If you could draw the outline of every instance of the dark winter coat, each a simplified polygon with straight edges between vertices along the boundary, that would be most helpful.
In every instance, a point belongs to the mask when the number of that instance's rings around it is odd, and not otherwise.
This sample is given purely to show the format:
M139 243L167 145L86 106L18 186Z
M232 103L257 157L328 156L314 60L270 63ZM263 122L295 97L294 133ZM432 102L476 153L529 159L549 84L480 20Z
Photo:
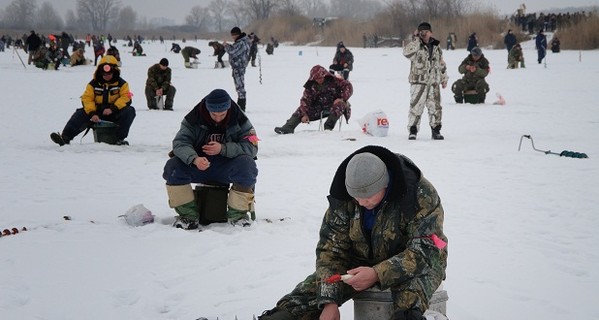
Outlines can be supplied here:
M545 35L541 32L540 32L536 35L535 42L537 50L546 50L547 46L547 39Z
M220 125L216 125L210 116L205 104L205 98L186 115L181 124L181 126L173 141L173 153L186 164L191 165L196 157L201 156L205 156L202 150L202 146L209 142L211 134L217 132L224 135L220 156L228 158L234 158L241 155L248 155L255 159L258 149L256 133L252 124L236 103L231 100L231 106L224 121L224 128Z
M150 87L154 91L162 87L163 92L168 92L171 84L171 76L172 72L169 67L163 70L162 69L160 64L155 64L148 69L148 77L146 82L146 86Z
M220 43L216 41L213 41L208 44L214 49L213 57L214 56L218 56L222 57L224 55L225 51L224 46Z
M36 34L33 32L26 38L25 43L26 52L34 52L41 46L42 42L41 38Z
M347 67L350 71L354 69L353 68L354 59L353 55L349 49L345 48L345 52L343 52L339 49L337 50L333 60L333 64L344 66L347 62Z
M195 59L199 58L196 56L201 53L201 50L197 48L189 46L185 46L181 51L181 53L184 58L185 62L188 62L190 57Z
M467 51L470 52L473 48L478 46L478 40L476 34L477 33L473 33L468 37Z
M459 73L463 75L462 79L464 80L466 84L473 84L479 81L484 79L489 73L490 69L489 61L485 57L483 53L476 62L470 53L462 62L458 68ZM475 66L476 68L475 72L471 72L466 69L466 66Z
M118 67L116 59L112 56L107 55L100 61L94 74L94 78L90 81L81 97L82 104L85 112L88 116L100 115L104 108L109 108L116 112L126 107L131 105L131 95L129 89L129 85L125 80L120 77L120 71ZM105 82L102 76L103 67L108 64L115 70L113 76L110 82Z
M335 77L322 66L316 66L311 69L310 76L304 86L304 91L298 108L293 115L301 118L306 115L311 119L320 119L320 112L326 110L337 115L345 114L347 120L351 114L347 100L353 95L353 86L349 81ZM319 85L314 79L325 77L323 83ZM342 99L344 103L335 105L334 103L336 99Z
M508 53L517 42L516 36L513 33L509 32L508 32L504 38L504 43L508 51Z
M447 264L447 247L440 248L433 242L433 235L447 243L443 230L444 212L437 192L434 187L422 174L416 165L406 157L378 146L366 146L345 159L338 168L332 182L328 198L329 204L320 229L320 237L316 250L316 279L325 279L335 274L345 274L347 270L361 266L372 266L378 277L381 289L389 289L400 294L395 295L394 307L405 310L414 307L424 311L428 308L431 296L445 278L445 271ZM390 174L390 183L385 197L375 218L374 225L370 233L365 232L363 225L364 214L363 209L347 192L345 184L345 173L348 162L355 153L371 152L383 160ZM318 305L343 302L343 282L328 284L322 280L317 293Z

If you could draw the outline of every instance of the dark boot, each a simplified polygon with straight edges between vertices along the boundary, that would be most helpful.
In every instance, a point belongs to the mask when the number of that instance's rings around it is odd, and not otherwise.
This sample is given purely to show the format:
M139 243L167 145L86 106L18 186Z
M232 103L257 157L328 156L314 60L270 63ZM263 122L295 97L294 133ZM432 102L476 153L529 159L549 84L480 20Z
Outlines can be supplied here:
M246 108L246 99L244 98L238 98L237 104L238 104L241 109L245 112Z
M339 118L340 117L333 114L330 114L325 123L324 124L324 130L333 130Z
M457 104L458 103L463 103L463 96L461 95L455 95L454 98Z
M416 126L411 126L409 129L409 135L408 139L411 140L416 140L417 134L418 131Z
M50 138L51 136L51 140L60 146L62 146L69 143L70 140L64 137L60 134L56 132L52 133L51 132Z
M301 123L301 118L293 116L287 120L286 124L281 127L275 127L274 131L279 134L292 134L294 133L294 129Z
M486 94L484 93L480 94L478 94L478 103L485 103L486 98Z
M225 65L223 61L220 62L221 68L225 68Z
M432 139L435 140L444 140L444 137L440 134L441 126L442 125L439 125L430 129L432 129Z

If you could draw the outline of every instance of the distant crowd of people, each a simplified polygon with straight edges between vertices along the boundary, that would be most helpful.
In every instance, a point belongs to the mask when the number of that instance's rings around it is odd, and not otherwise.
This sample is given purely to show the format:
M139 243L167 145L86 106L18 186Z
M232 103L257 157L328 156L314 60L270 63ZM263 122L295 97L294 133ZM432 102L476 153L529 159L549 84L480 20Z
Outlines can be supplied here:
M510 17L510 22L515 25L519 26L522 32L527 32L530 34L534 34L541 30L548 32L552 32L575 25L583 21L596 14L597 13L584 11L571 13L570 12L564 13L530 13L526 14L525 9L522 8L517 10L515 14Z

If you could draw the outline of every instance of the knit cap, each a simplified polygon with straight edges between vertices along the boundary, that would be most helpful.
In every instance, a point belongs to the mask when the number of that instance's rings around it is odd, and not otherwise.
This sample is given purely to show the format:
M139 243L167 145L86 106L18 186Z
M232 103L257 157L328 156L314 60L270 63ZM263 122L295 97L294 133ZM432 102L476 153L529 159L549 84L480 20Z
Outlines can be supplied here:
M234 27L232 28L230 33L232 34L230 35L240 35L241 33L241 32L240 28L236 26L237 27Z
M221 112L225 111L229 109L231 104L231 99L229 95L225 90L221 89L215 89L207 95L205 99L206 107L209 112Z
M346 172L345 183L347 191L353 198L369 198L389 185L389 177L386 165L380 158L371 153L366 152L354 155L350 160L346 168Z
M169 62L167 58L162 58L159 63L160 65L168 67L169 66Z
M473 49L472 47L471 54L474 56L480 57L482 54L482 50L478 47L474 47Z
M427 22L422 22L418 27L418 31L420 31L425 30L432 31L431 25Z

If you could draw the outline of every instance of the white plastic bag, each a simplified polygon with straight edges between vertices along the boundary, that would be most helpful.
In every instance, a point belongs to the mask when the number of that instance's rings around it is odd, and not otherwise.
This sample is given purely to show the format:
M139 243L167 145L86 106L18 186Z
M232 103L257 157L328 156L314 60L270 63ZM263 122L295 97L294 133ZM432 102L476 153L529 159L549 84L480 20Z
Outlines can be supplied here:
M135 227L145 225L149 223L154 223L154 216L151 211L141 204L137 204L127 210L125 214L118 216L123 217L128 224Z
M377 110L366 115L359 121L363 132L370 135L378 137L383 137L387 136L389 127L389 122L387 117L385 113L381 110Z

